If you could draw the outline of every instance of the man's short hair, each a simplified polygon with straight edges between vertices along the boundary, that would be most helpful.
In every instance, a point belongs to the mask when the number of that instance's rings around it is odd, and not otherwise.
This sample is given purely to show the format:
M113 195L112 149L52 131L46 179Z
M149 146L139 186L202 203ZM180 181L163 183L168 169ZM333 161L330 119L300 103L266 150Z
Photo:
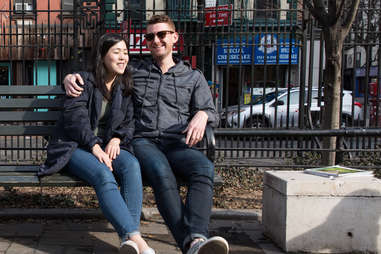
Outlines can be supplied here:
M175 25L171 18L167 15L161 14L163 15L153 15L148 22L148 25L151 25L159 23L165 23L169 25L172 30L173 28L174 32L176 29Z

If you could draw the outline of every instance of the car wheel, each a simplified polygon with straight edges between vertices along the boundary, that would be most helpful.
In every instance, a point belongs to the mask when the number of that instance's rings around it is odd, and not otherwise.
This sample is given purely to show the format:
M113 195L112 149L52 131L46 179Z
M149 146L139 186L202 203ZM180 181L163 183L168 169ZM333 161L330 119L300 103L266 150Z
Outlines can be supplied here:
M264 128L269 127L269 124L267 119L262 117L263 116L252 116L252 117L246 120L244 124L244 128Z

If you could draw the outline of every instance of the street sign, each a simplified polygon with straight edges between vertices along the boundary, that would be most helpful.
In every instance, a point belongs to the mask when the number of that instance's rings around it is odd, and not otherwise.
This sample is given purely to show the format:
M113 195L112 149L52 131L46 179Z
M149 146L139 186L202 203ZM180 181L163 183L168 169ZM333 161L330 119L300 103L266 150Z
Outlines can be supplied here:
M205 8L205 27L227 26L232 24L232 6L231 4L229 5L221 5L217 7L218 8L214 7Z
M290 44L290 38L280 38L275 34L264 34L260 35L256 35L254 44L251 40L228 40L226 39L217 41L216 64L220 65L231 64L235 65L238 64L249 65L253 63L256 64L278 64L282 65L287 64L297 64L299 55L299 47L295 44L295 40L293 38ZM264 60L266 55L266 61Z
M297 64L298 62L299 49L295 42L295 39L292 39L291 44L289 38L284 38L275 34L263 34L255 36L255 40L254 63L257 64L273 64ZM266 56L266 62L265 59L265 54Z
M228 64L251 64L252 54L252 47L246 45L246 41L242 40L240 44L239 41L234 42L233 40L227 41L229 40L217 40L217 55L216 64L221 65Z

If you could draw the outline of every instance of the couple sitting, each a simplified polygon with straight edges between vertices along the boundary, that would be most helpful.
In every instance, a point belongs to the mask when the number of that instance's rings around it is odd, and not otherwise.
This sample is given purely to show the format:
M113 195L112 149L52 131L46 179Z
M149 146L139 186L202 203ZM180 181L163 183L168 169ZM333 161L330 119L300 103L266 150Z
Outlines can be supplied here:
M192 147L202 139L207 124L217 126L218 119L209 88L202 73L180 60L174 59L172 55L173 46L178 40L179 36L171 19L165 15L155 15L149 20L146 36L147 46L153 56L151 60L132 63L127 67L128 59L127 42L117 34L105 34L99 39L95 50L94 65L91 71L66 76L64 82L67 95L64 101L64 109L55 134L48 147L48 158L39 171L40 176L52 174L64 168L67 172L80 178L93 186L105 217L113 225L121 240L121 253L150 254L156 253L142 237L139 231L140 217L142 206L142 173L153 189L158 208L161 214L182 252L189 254L226 254L230 251L226 240L217 236L208 238L208 227L212 206L214 166L204 154ZM175 175L179 175L187 181L188 189L186 200L184 204L179 194Z

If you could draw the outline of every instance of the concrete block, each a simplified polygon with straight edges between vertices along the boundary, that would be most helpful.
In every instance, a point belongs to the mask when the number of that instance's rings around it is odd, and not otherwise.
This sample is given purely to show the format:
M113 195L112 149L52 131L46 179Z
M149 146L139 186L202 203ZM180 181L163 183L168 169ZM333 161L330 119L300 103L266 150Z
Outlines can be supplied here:
M279 247L288 252L338 253L358 252L369 253L381 253L381 180L371 176L343 177L333 179L307 174L299 171L266 171L264 178L263 203L262 220L265 232Z

